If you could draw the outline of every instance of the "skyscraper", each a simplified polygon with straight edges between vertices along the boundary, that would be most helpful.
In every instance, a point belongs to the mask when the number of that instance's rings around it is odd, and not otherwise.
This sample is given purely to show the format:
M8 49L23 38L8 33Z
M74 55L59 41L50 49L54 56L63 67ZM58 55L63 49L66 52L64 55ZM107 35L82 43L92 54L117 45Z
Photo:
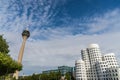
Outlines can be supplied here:
M20 49L19 55L18 58L18 63L20 63L21 65L23 56L25 45L27 39L30 35L30 32L28 30L24 30L22 33L23 40L22 45ZM14 77L17 79L18 79L19 71L17 69L13 76Z
M102 55L98 44L90 44L88 48L81 50L81 52L82 60L77 60L75 63L76 73L75 71L76 75L76 80L119 80L120 78L120 71L119 66L115 57L114 53L107 54L103 56ZM80 76L84 73L85 76L84 77L83 79L83 76ZM115 74L111 72L116 72ZM84 66L85 68L82 67ZM86 76L86 79L85 77ZM113 76L115 77L112 77Z

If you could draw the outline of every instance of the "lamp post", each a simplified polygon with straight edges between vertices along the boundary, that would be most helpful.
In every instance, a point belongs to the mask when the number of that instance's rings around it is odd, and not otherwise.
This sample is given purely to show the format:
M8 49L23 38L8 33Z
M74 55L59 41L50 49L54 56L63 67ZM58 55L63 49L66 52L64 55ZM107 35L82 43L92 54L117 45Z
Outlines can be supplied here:
M30 36L30 32L26 29L27 30L23 30L22 35L23 40L22 45L20 49L18 59L18 63L22 63L22 61L24 50L26 41L29 37ZM17 69L13 76L14 77L17 79L18 79L19 71Z

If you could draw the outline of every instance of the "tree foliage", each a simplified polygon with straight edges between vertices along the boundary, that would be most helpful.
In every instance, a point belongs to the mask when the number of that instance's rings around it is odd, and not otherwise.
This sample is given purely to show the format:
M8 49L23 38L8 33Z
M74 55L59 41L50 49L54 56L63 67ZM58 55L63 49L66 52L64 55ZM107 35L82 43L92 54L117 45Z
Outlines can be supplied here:
M22 68L22 65L17 62L10 57L10 55L8 55L9 49L8 50L9 47L5 39L4 40L2 36L0 36L0 76L10 74L8 73L13 73L16 71L14 70L19 70L19 72Z
M44 73L40 74L34 74L29 76L25 76L18 79L20 80L60 80L62 75L61 74L60 72L52 72L48 73ZM71 73L66 73L65 76L66 79L69 80L75 80Z
M14 70L19 70L19 72L22 68L22 65L18 63L14 60L8 55L4 54L0 52L0 75L6 75L4 74L14 73L16 71Z
M61 74L60 72L51 72L48 74L44 73L40 74L34 74L30 76L21 77L20 80L60 80Z
M0 35L0 52L7 54L8 54L9 50L8 47L9 49L9 47L6 41L3 37L4 36Z

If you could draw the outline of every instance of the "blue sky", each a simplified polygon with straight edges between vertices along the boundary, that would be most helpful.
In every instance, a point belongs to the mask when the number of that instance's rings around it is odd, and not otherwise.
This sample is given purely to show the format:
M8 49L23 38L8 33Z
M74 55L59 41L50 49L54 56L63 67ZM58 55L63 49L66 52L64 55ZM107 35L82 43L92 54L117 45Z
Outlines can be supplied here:
M89 44L94 43L98 43L100 46L103 54L114 52L119 58L120 48L119 42L120 40L120 31L119 33L120 25L120 0L0 0L0 34L4 34L4 37L8 42L10 46L10 53L9 53L13 58L13 59L17 60L18 55L22 40L21 33L24 29L29 28L31 35L30 37L27 41L24 55L23 60L23 71L21 71L21 75L23 73L27 74L31 74L35 72L40 73L41 71L50 69L55 68L62 65L74 66L74 64L75 60L80 58L80 50L87 47Z

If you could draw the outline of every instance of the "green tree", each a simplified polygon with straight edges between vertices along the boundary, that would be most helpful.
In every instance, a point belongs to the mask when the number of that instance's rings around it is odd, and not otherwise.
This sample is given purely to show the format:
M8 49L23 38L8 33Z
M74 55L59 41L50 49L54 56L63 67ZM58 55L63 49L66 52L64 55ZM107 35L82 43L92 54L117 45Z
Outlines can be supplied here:
M40 75L42 76L41 77L40 76L41 80L48 80L49 79L49 75L44 73Z
M10 57L10 56L0 52L0 77L2 75L6 75L10 73L14 73L16 71L14 70L19 70L19 72L22 68L22 65L18 63Z
M35 74L28 76L22 77L18 80L60 80L61 76L61 73L59 72L49 72L51 73L45 73L39 74ZM69 79L68 78L68 80L69 80Z
M32 76L32 80L39 80L39 75L37 74L33 74Z
M8 44L4 38L3 40L3 36L0 35L0 76L5 75L12 73L16 72L15 71L15 70L19 70L19 71L22 69L22 65L17 62L11 58L9 54L8 55L9 49L7 48L9 48Z
M65 76L65 77L67 80L71 80L71 76L70 73L66 73Z
M68 80L75 80L75 79L72 73L71 72L67 72L65 75L65 78Z
M41 80L60 80L61 76L61 73L59 72L51 72L47 74L43 73L41 74L40 79Z
M5 39L4 39L2 35L0 35L0 52L7 54L8 54L9 50L8 48L9 48L8 44Z

